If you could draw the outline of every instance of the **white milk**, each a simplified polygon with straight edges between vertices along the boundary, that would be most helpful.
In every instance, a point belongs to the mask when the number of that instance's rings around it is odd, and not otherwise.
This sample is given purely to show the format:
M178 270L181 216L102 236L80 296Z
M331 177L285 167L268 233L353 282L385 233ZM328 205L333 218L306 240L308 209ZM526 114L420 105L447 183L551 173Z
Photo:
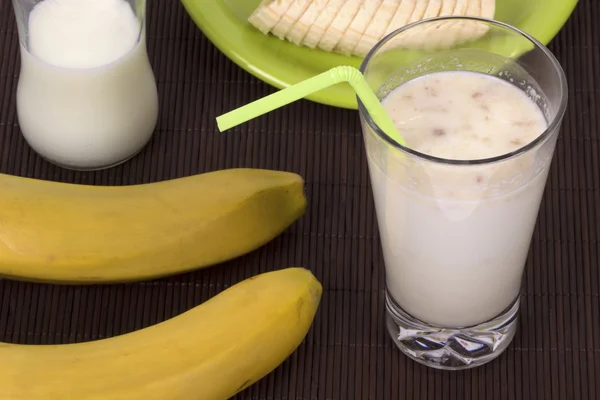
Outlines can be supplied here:
M424 322L445 327L465 327L488 321L502 312L518 296L523 270L547 175L549 162L540 167L533 153L494 164L474 167L452 166L423 162L406 169L399 155L388 152L384 161L369 153L370 170L386 267L386 279L389 293L405 311ZM547 122L538 106L521 90L497 78L471 72L442 72L424 76L408 82L395 89L382 102L410 147L425 154L448 159L479 159L502 155L519 149L539 136L547 128Z
M34 150L51 161L69 167L87 169L107 167L123 161L137 153L150 139L157 121L158 101L155 79L147 56L144 30L128 3L123 0L44 0L36 5L29 15L27 48L21 43L21 70L17 94L17 104L20 127L27 141Z

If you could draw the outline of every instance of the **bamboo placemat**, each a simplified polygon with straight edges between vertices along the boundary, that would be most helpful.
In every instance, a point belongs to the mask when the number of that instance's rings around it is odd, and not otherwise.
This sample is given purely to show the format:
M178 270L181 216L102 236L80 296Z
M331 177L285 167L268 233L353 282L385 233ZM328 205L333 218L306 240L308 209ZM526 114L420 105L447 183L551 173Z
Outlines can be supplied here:
M499 359L480 368L457 373L443 372L423 367L400 354L389 339L384 325L383 265L358 116L353 112L302 101L245 124L226 136L216 132L215 116L275 91L231 63L201 34L177 1L150 1L148 42L151 59L158 81L161 110L155 137L139 156L119 167L96 173L71 172L49 165L32 152L21 137L15 114L15 93L19 68L18 39L10 1L0 0L0 172L43 179L101 185L120 185L156 181L231 167L254 167L294 171L306 179L309 207L305 216L278 238L252 254L216 267L157 281L112 286L74 287L0 281L0 341L34 344L80 342L113 336L145 327L174 316L208 299L232 284L258 273L294 265L310 268L324 285L324 296L315 323L301 348L273 373L235 398L251 400L452 399L592 399L600 397L600 158L600 64L600 6L596 0L582 0L570 21L550 46L569 75L570 103L557 149L528 260L519 331L513 343Z

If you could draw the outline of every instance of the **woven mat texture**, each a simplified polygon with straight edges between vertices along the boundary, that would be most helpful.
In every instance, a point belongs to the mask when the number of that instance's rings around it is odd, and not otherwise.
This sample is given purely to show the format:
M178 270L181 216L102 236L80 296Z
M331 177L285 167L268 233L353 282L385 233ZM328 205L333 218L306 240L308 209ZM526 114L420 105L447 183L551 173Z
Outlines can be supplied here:
M50 180L99 185L122 185L158 181L231 167L251 167L293 171L305 177L309 206L305 216L274 241L248 255L216 267L156 281L92 287L46 285L0 280L0 341L32 344L71 343L105 338L141 329L179 314L199 304L233 284L258 273L295 265L310 268L325 287L322 302L312 329L299 349L271 374L235 397L240 400L463 399L600 399L600 167L599 163L600 61L600 3L596 0L582 0L569 22L550 45L568 75L570 102L561 133L527 262L519 330L512 344L500 358L478 369L454 373L432 370L411 361L395 348L384 327L383 263L361 132L357 112L301 101L250 122L223 136L216 131L215 116L273 92L273 88L249 75L222 55L195 26L177 0L149 1L148 47L158 83L161 107L156 134L143 152L126 164L100 172L72 172L47 164L28 147L20 134L15 111L15 95L19 69L18 38L10 1L0 0L0 173Z

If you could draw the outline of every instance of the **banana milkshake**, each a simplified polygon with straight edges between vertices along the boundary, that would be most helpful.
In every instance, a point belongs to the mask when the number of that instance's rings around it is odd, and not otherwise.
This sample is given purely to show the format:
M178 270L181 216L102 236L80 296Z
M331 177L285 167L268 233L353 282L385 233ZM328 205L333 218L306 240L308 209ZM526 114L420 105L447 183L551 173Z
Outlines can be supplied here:
M429 367L450 370L473 368L488 363L504 352L514 338L519 320L520 294L528 252L567 103L568 93L566 77L558 61L544 45L526 33L504 23L488 19L451 17L423 20L392 32L374 46L361 64L360 71L384 109L379 111L357 98L376 211L385 271L385 289L386 325L392 341L406 356ZM378 112L388 114L397 132L380 124ZM487 16L491 11L489 2L480 2L480 13Z
M476 166L425 165L407 171L396 167L388 159L387 172L383 171L380 161L370 158L370 170L386 268L387 289L392 298L410 315L431 325L447 327L467 327L488 321L506 309L518 296L524 266L549 166L539 169L531 156L521 156L507 161ZM392 90L382 102L410 149L426 155L451 160L470 160L487 159L516 151L538 138L547 129L547 121L541 110L524 91L501 79L474 72L455 71L431 73L407 82ZM515 179L527 176L527 182L521 185ZM502 188L511 184L509 191Z

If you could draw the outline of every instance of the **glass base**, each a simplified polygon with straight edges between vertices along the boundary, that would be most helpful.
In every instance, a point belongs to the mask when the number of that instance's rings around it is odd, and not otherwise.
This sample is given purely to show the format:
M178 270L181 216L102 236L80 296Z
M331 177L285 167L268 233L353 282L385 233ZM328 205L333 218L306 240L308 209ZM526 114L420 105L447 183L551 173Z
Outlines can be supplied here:
M492 320L473 327L463 328L442 328L429 325L411 316L400 308L386 290L387 328L393 340L399 349L410 358L420 363L433 368L447 370L459 370L477 367L489 362L497 357L508 347L516 332L519 307L520 302L518 297L505 311Z

